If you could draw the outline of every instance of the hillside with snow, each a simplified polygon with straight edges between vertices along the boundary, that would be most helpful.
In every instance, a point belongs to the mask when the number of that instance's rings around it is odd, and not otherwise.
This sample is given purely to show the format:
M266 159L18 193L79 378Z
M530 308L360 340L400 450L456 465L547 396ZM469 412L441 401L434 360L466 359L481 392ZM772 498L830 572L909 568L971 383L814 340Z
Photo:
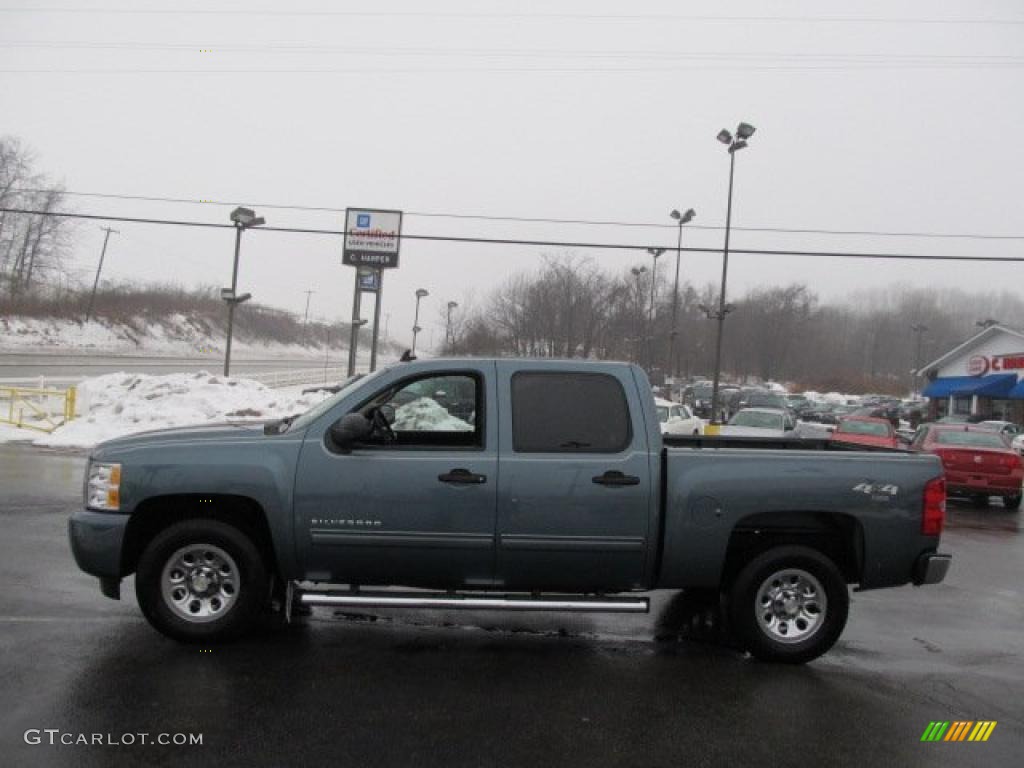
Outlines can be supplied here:
M120 322L102 319L86 322L64 318L44 317L0 316L0 353L38 353L42 352L91 353L109 355L147 354L181 357L202 356L221 357L224 351L224 330L185 315L175 314L165 318L147 319L139 318ZM232 351L238 356L297 358L305 357L322 358L325 336L304 344L297 341L290 343L239 332L233 340ZM330 341L333 349L347 349L347 336L340 332Z

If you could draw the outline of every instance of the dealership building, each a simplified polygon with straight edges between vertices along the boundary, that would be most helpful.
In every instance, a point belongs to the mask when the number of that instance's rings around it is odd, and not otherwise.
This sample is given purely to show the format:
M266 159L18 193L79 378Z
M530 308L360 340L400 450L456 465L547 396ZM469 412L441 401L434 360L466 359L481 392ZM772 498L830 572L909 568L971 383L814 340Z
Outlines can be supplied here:
M988 327L944 355L920 368L918 374L926 382L921 394L930 399L933 418L948 415L974 415L1024 424L1024 333L996 324Z

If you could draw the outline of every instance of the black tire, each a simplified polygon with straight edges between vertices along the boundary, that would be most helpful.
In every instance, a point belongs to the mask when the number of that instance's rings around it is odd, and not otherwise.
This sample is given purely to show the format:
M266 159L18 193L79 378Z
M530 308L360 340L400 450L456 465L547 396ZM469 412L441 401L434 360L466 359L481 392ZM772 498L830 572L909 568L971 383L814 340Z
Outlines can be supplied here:
M982 494L976 494L971 497L971 501L976 508L985 508L989 506L989 496Z
M239 529L219 521L206 519L190 519L175 524L163 530L150 541L140 557L136 574L136 596L143 614L158 631L176 640L192 643L211 643L235 638L249 629L269 603L269 578L266 563L252 540ZM175 609L172 597L165 597L164 586L165 570L169 570L168 591L174 590L169 580L176 568L172 561L179 563L194 549L201 554L192 557L198 568L210 570L202 552L215 556L208 561L215 572L212 578L225 580L207 586L209 596L188 597L195 582L182 575L181 588L186 590L184 599ZM206 606L209 616L186 617L189 599L192 605ZM200 574L204 585L210 580Z
M1004 496L1003 499L1004 506L1008 509L1016 510L1020 508L1022 500L1022 494Z
M803 546L781 546L769 550L757 556L739 572L729 591L729 612L732 628L746 650L762 661L803 664L829 651L840 636L846 624L849 607L849 594L845 580L833 561L819 551ZM779 620L772 610L760 609L759 593L763 588L772 589L768 581L773 576L788 571L797 571L813 578L805 580L808 587L815 580L825 599L803 596L796 598L796 602L802 602L799 615ZM787 631L789 626L794 627L788 639L781 637L780 632ZM782 580L780 589L787 595L788 580ZM808 633L804 639L794 639L804 632ZM770 623L766 616L773 616ZM798 630L800 621L804 626Z

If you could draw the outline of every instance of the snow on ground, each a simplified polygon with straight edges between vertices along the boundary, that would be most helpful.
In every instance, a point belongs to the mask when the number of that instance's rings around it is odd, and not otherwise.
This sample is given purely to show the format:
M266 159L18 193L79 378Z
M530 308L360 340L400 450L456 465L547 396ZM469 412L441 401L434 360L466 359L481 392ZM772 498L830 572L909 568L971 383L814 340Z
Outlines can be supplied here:
M10 428L0 431L0 440L24 439L30 437L35 444L50 447L88 447L104 440L138 432L181 426L231 421L264 421L306 411L330 394L324 391L307 394L285 393L247 379L229 378L202 372L190 374L155 375L116 373L87 379L79 385L79 396L87 407L87 413L48 434Z
M301 385L284 389L271 389L258 382L242 378L226 378L208 372L159 375L116 373L86 379L77 387L83 415L48 434L0 423L0 442L23 441L52 448L86 448L108 439L151 430L232 421L264 421L304 412L332 394L324 390L303 394ZM444 407L430 398L421 398L396 408L395 430L468 431L474 429L470 423L450 415Z
M465 421L449 414L444 407L431 398L423 397L400 406L396 410L396 418L391 427L396 431L473 431L473 426Z

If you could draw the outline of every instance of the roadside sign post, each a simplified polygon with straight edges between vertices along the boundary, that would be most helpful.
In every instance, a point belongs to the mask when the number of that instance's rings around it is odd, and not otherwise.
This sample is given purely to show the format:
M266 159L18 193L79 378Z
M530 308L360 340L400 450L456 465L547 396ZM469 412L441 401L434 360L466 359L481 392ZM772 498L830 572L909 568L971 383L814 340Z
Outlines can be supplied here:
M376 368L380 318L381 314L383 270L398 267L402 217L402 211L388 210L347 208L346 214L342 265L356 267L352 320L348 366L348 376L355 375L359 329L363 323L361 317L361 296L363 292L375 293L375 299L370 364L371 373Z

